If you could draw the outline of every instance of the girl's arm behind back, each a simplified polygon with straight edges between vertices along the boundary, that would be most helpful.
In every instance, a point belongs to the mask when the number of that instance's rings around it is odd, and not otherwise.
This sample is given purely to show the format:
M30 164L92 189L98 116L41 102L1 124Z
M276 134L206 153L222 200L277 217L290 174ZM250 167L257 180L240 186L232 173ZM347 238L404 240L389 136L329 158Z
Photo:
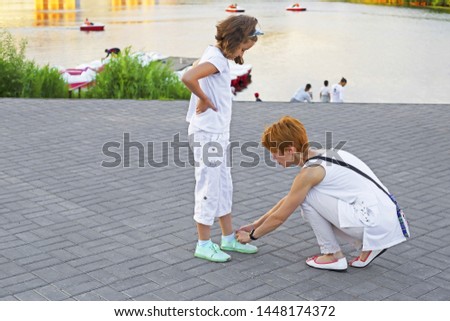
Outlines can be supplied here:
M195 65L184 74L182 78L183 82L190 91L199 98L199 101L196 112L201 113L207 110L207 108L211 108L216 111L218 111L211 101L209 97L205 94L200 85L199 80L206 77L219 72L216 67L212 64L208 62L204 62L199 64Z

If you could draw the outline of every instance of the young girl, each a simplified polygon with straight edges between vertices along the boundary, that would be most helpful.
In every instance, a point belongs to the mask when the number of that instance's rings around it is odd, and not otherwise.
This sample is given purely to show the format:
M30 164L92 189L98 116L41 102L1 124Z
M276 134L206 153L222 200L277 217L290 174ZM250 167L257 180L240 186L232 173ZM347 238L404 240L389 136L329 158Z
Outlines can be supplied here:
M233 189L230 166L227 162L227 148L229 144L229 138L232 102L231 82L229 60L233 60L239 64L243 64L244 53L252 47L257 40L257 36L264 34L256 28L258 22L256 18L244 15L239 15L230 17L217 24L216 45L207 48L198 62L188 71L184 75L182 80L192 93L186 120L190 123L188 132L196 163L195 168L195 202L194 219L197 223L198 241L194 256L200 258L215 262L226 262L232 258L221 250L232 251L250 254L257 252L257 247L237 242L232 226L231 210ZM210 234L211 227L218 216L222 232L221 247L211 241Z

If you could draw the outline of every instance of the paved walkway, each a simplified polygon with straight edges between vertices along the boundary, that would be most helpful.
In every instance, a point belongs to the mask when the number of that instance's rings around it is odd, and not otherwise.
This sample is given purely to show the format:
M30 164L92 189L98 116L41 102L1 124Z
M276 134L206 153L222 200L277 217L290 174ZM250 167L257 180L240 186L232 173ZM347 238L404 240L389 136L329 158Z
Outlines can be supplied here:
M309 130L310 140L326 145L327 132L332 133L328 145L335 146L341 141L346 141L344 148L356 154L368 163L397 197L405 209L412 226L412 240L390 249L365 270L349 269L346 274L309 269L303 261L318 251L313 233L297 212L278 230L255 242L261 250L255 255L233 254L233 261L223 264L215 264L193 258L196 233L193 219L193 166L179 167L175 163L187 162L187 148L181 148L179 153L170 150L167 167L151 167L148 162L162 162L161 142L171 142L179 131L181 141L185 141L187 126L185 122L186 102L83 100L38 100L0 99L0 297L4 300L450 300L450 105L392 105L350 104L336 105L238 102L234 105L232 140L241 143L258 142L264 126L287 114L300 118ZM260 216L285 194L297 170L271 167L261 160L248 167L264 151L247 143L244 155L234 148L234 226L238 227ZM130 156L125 158L124 132L132 143ZM116 156L122 158L119 167L101 167L103 161L112 166ZM216 223L213 229L213 240L219 240L220 230ZM144 167L139 167L139 148L143 163ZM107 154L101 148L109 142ZM156 142L151 149L146 142Z

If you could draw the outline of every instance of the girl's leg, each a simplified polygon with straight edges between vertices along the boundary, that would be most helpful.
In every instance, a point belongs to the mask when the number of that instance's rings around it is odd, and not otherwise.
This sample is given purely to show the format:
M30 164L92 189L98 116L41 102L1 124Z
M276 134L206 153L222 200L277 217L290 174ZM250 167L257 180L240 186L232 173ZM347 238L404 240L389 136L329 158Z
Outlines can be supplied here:
M210 237L211 232L211 228L209 225L205 225L200 223L197 223L197 225L198 239L201 241L205 241L210 240L211 236Z
M211 227L215 218L218 206L218 196L216 192L219 188L220 177L219 176L220 172L216 167L212 166L209 160L203 157L203 146L212 142L212 135L205 133L197 133L190 137L195 162L197 163L195 169L195 178L196 182L195 191L195 200L194 219L196 223L198 235L198 240L194 255L196 257L215 262L225 262L231 259L229 255L221 251L218 245L213 243L210 238L211 236Z
M221 227L222 233L223 236L227 236L232 234L233 233L232 222L232 218L231 213L230 213L223 216L219 217L219 222Z
M232 258L228 254L220 250L219 246L211 241L211 226L203 224L197 222L198 242L195 251L194 256L199 258L214 262L227 262Z
M220 159L221 163L219 167L220 174L219 177L219 200L218 211L219 221L221 228L222 232L222 236L230 236L234 231L232 225L232 218L231 214L232 208L233 186L232 178L231 173L230 159L232 150L229 149L230 144L229 139L229 133L225 133L221 138L220 142L222 147L223 157Z
M257 247L251 244L242 244L238 242L235 236L232 226L232 222L231 213L230 213L223 216L219 217L219 221L222 231L221 249L227 251L233 251L248 254L253 254L259 251Z
M199 240L210 239L210 226L213 225L218 207L218 196L216 191L220 188L220 172L217 167L211 166L209 158L204 155L205 149L212 143L213 134L202 132L198 132L189 137L195 163L195 197L194 220L196 221Z
M231 204L232 189L231 180L231 174L227 179L228 174L226 169L223 173L225 177L222 177L221 183L221 187L223 188L221 195L221 203L219 207L225 215L219 216L219 223L221 227L222 232L221 245L221 249L227 251L232 251L249 254L253 254L257 252L258 248L251 244L242 244L237 241L232 225Z

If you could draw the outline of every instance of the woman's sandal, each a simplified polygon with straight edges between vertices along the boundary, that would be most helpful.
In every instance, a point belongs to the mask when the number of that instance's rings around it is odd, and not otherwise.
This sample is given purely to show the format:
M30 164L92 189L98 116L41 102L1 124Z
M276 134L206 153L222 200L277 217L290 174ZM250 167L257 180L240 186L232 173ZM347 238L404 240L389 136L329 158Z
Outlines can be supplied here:
M364 268L368 266L373 260L385 252L388 249L383 249L381 250L376 250L370 251L369 255L367 256L365 260L361 260L359 255L358 257L357 257L351 261L349 263L350 266L356 268Z

